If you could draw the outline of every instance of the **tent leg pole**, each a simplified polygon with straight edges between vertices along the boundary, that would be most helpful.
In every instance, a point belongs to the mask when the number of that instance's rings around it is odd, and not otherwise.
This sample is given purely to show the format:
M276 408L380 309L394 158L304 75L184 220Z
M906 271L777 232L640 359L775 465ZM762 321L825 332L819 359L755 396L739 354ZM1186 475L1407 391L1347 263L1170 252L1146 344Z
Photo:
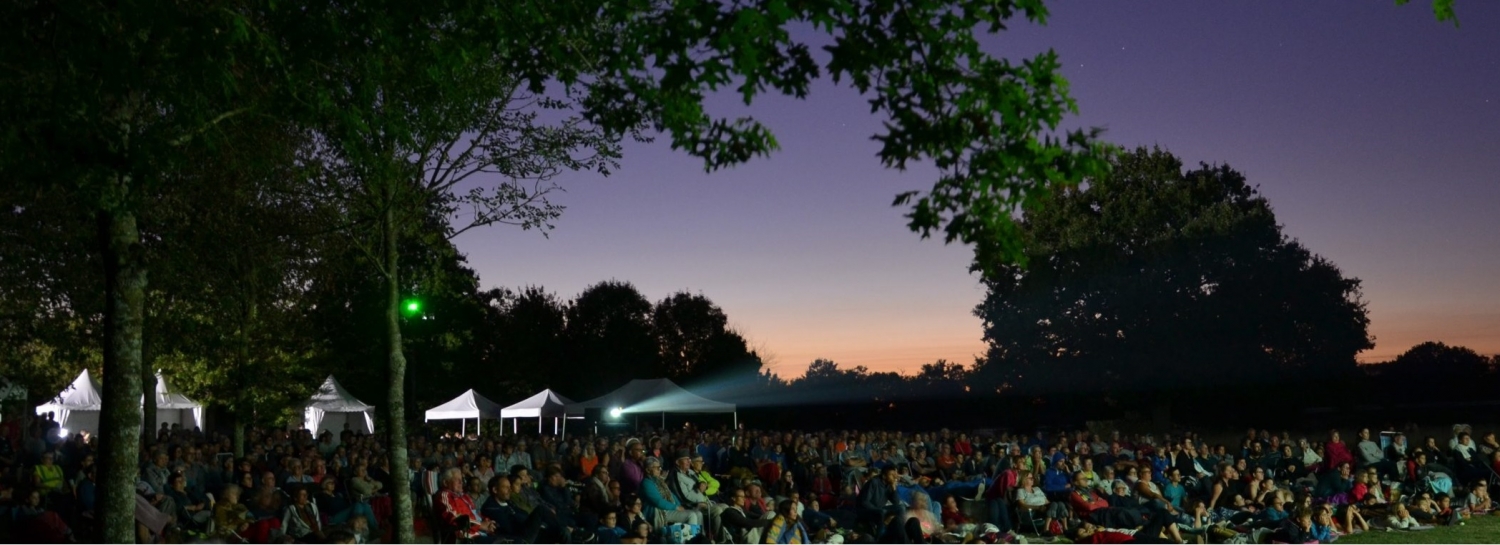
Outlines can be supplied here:
M737 412L736 410L733 414L733 421L734 429L738 431L738 417Z
M466 419L461 419L461 434L462 436L466 436Z

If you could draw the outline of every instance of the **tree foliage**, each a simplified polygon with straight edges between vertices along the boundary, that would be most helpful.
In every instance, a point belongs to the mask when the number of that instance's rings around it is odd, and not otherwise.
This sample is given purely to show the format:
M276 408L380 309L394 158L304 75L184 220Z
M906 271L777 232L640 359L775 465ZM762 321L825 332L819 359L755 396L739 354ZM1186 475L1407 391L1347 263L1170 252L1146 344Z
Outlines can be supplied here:
M1184 172L1180 161L1165 151L1140 149L1119 157L1110 175L1089 180L1085 187L1055 195L1043 207L1027 215L1021 226L1030 267L999 266L1000 273L987 280L988 295L975 312L983 320L989 353L975 372L992 387L1038 392L1151 389L1157 384L1201 385L1258 382L1289 373L1312 377L1346 376L1355 366L1354 354L1371 346L1365 304L1360 298L1358 280L1344 277L1336 266L1283 235L1269 205L1240 174L1226 166L1204 166Z
M577 296L566 309L565 345L568 349L567 358L589 381L574 385L575 390L567 393L577 399L585 399L601 395L634 378L666 376L658 355L658 343L652 327L652 306L649 300L630 283L611 280L590 286Z
M730 382L747 381L760 370L760 360L750 352L744 339L728 327L728 319L723 310L706 297L679 291L655 304L652 316L653 330L658 342L659 357L665 376L684 384L691 384L708 379Z

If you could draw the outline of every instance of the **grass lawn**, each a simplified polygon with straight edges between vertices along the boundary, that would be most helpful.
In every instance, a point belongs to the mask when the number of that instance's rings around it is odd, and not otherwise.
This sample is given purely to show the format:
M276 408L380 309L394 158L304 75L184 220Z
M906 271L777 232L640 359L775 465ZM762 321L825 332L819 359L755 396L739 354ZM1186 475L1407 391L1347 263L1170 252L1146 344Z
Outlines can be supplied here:
M1376 531L1341 537L1335 543L1342 544L1427 543L1500 543L1500 516L1485 516L1471 519L1464 526L1440 527L1425 531Z

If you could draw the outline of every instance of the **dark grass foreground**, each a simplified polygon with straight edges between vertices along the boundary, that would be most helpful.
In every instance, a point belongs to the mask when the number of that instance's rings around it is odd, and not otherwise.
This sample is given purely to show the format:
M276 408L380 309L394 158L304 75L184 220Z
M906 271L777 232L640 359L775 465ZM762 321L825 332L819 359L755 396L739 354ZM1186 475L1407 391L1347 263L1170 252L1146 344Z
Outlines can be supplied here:
M1425 531L1398 531L1386 532L1381 530L1340 537L1336 543L1343 544L1426 543L1500 543L1500 516L1484 516L1469 519L1464 526L1440 527Z

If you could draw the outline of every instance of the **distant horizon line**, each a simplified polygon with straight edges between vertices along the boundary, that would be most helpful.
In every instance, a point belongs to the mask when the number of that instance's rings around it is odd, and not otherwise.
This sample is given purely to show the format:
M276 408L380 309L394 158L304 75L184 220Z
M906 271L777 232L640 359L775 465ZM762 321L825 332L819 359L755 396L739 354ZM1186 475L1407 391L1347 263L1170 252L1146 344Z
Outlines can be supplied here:
M940 358L916 364L912 367L902 366L894 368L883 368L886 366L872 366L866 363L854 363L848 364L827 358L817 358L804 364L779 364L763 366L763 370L768 371L784 380L794 380L804 375L806 370L812 363L821 359L828 359L839 365L842 370L851 370L862 365L874 373L894 372L904 376L913 376L919 373L922 365L933 363L946 358ZM1386 355L1356 355L1356 360L1359 365L1372 365L1388 363L1394 360L1400 353ZM1490 353L1475 352L1481 356L1492 358L1500 358L1500 352ZM955 363L972 370L973 362L964 363L946 359L950 364ZM799 374L791 375L784 375L779 372L791 369L799 370Z

